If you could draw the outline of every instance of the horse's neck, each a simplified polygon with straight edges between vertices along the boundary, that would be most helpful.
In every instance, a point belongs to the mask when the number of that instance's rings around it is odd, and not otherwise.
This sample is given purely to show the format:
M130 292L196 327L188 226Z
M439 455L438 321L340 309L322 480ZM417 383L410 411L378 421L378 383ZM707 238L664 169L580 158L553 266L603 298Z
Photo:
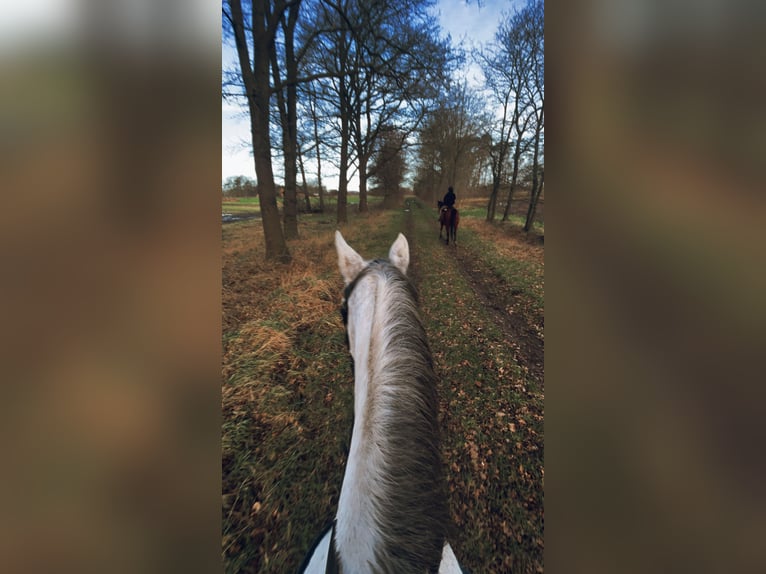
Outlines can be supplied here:
M354 424L349 455L338 506L336 544L343 572L363 572L387 558L384 546L390 549L392 532L387 526L385 544L381 525L396 522L396 527L409 532L401 545L411 545L412 553L440 551L443 534L429 522L432 511L437 518L436 523L447 521L446 505L443 516L439 514L441 500L438 496L437 479L440 471L425 471L420 466L417 473L403 469L414 468L412 453L423 448L424 455L417 458L418 464L431 459L435 469L439 465L438 430L423 423L421 396L412 393L412 388L424 381L434 384L427 347L421 343L420 355L412 340L405 341L406 334L393 330L388 313L398 321L408 312L400 306L393 310L389 285L379 280L356 306L353 336L348 342L353 350L355 371ZM407 499L406 511L391 498L393 494ZM435 399L432 406L435 423ZM395 566L393 571L406 571Z

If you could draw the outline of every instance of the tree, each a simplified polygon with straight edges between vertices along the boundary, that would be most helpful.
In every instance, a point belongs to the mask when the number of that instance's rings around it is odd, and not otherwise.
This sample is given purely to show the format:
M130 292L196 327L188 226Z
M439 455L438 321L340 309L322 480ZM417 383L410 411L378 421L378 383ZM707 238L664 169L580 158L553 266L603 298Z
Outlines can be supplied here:
M266 258L287 262L291 259L281 225L276 200L276 190L271 159L271 146L269 112L271 92L269 78L271 48L281 16L288 7L288 1L252 0L250 4L250 17L249 36L252 43L252 64L241 0L228 0L229 12L224 11L225 20L229 23L235 40L240 70L249 109L255 168L266 249Z
M231 176L226 179L222 186L222 190L223 194L233 197L246 197L253 196L256 192L255 180L242 175L237 176Z
M373 163L370 171L371 179L378 183L378 187L383 191L384 198L383 205L384 209L393 209L399 207L402 199L401 186L406 169L406 164L403 151L403 145L406 135L401 130L390 128L381 132L376 151L373 156Z
M347 223L347 198L350 167L350 116L351 96L348 87L348 78L354 47L350 15L352 7L352 0L318 0L311 7L311 21L304 23L302 35L309 35L315 39L307 51L304 73L313 78L312 85L306 88L309 98L317 154L319 154L323 143L332 147L337 159L339 185L336 217L339 224ZM320 118L327 130L319 134Z
M284 44L282 59L286 73L284 84L281 78L280 61L276 41L272 41L270 47L270 59L282 133L282 149L284 161L284 205L283 209L284 233L287 239L298 238L297 209L297 182L298 160L297 133L297 94L298 68L295 50L295 30L300 10L301 0L292 0L280 17L280 23L283 34Z
M317 178L319 210L323 214L325 209L324 200L324 191L322 183L322 161L321 157L322 141L319 131L320 121L316 91L312 81L305 84L305 93L307 97L308 105L305 109L310 119L310 135L305 139L313 140L313 145L304 149L307 154L313 148L315 151L317 170L316 174Z
M500 24L495 35L495 43L478 55L483 67L486 85L495 102L501 105L502 113L494 123L489 150L493 183L487 207L487 221L494 221L497 198L500 186L504 179L508 158L511 153L511 170L510 185L502 221L508 220L513 195L518 181L519 168L522 156L530 145L529 127L536 124L536 100L530 87L534 82L538 36L542 37L542 29L539 34L532 28L538 24L533 17L541 2L528 2L523 9L507 16Z
M298 150L298 158L299 164L302 180L302 186L304 194L305 208L306 213L310 213L312 209L310 198L310 194L307 181L305 172L305 168L303 158L303 154L300 148Z
M544 146L542 145L544 125L544 5L542 0L535 0L529 2L524 11L526 24L525 29L527 40L530 46L530 58L532 62L532 69L531 80L528 86L528 97L534 104L534 119L535 125L533 159L533 179L524 231L527 232L531 229L537 205L542 188L543 178L540 173L540 158Z

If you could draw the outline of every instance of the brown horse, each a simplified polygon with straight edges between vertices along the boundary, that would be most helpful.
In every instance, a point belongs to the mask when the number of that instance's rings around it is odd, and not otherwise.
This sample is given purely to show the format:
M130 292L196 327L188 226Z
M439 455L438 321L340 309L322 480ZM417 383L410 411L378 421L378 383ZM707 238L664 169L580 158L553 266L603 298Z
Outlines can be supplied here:
M438 201L438 206L440 210L439 220L440 224L440 231L439 238L442 239L442 233L445 227L447 228L446 243L448 246L451 238L454 245L456 243L456 234L460 219L458 210L453 207L445 205L442 201Z

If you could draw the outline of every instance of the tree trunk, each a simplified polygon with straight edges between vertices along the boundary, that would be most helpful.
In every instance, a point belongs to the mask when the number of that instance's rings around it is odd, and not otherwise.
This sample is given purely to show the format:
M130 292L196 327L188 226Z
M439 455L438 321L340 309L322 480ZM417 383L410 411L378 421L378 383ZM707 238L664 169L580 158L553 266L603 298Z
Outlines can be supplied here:
M361 122L362 116L361 110L358 110L357 119L356 132L358 140L358 152L359 194L359 213L368 213L367 183L368 179L368 162L371 154L370 149L372 117L371 116L369 98L364 101L366 121L365 135L362 134ZM368 89L368 94L372 90L371 85L370 77L368 76L366 84Z
M359 161L359 168L358 172L359 176L359 213L368 213L367 188L367 183L368 179L367 174L367 158L363 156L360 156Z
M533 164L533 178L532 189L530 193L530 201L526 220L523 231L528 232L531 228L537 201L538 187L539 146L540 135L542 130L544 113L544 109L541 107L539 118L535 133Z
M514 193L518 177L519 167L521 152L520 144L518 141L514 152L512 177L511 179L510 188L507 199L503 216L502 221L508 221L511 211L511 205L513 194Z
M284 210L283 214L284 226L284 231L286 239L294 239L298 237L297 211L297 188L296 155L292 146L289 146L285 151L285 177L284 200Z
M269 47L272 33L264 27L264 5L260 2L253 2L252 34L254 47L253 64L251 69L245 36L242 10L240 0L229 0L236 45L250 113L254 159L266 251L266 258L287 262L291 259L282 229L276 201L276 192L271 161L271 145L269 129L269 103L270 97L269 74Z
M319 209L320 213L324 213L325 209L324 200L324 193L321 176L321 161L320 140L318 130L318 120L316 108L316 97L313 86L309 86L309 100L313 126L313 132L316 149L317 171L317 176L319 203Z
M541 175L539 190L535 194L533 200L530 201L530 203L527 215L527 222L524 229L527 232L532 228L539 198L542 193L544 182L544 171Z
M337 197L337 215L336 219L338 224L344 224L348 222L347 209L347 193L348 183L347 179L348 169L349 142L348 123L348 118L345 107L341 114L341 141L339 175L339 187Z
M341 35L338 53L340 74L338 85L338 90L341 126L341 135L339 177L339 187L337 197L337 214L336 218L338 225L348 223L347 206L348 172L350 137L350 109L349 94L346 80L348 49L346 34L345 30Z
M298 237L297 207L297 66L294 50L294 32L298 17L300 2L290 5L287 20L282 19L282 27L284 35L286 86L283 93L281 89L277 92L282 130L285 180L284 191L284 206L283 210L284 232L286 239L294 239ZM273 73L275 85L280 83L280 73L275 44L272 42L270 47Z
M512 132L515 128L516 134L516 139L514 148L512 174L509 192L507 198L502 219L503 222L507 221L510 215L513 195L518 179L519 166L522 150L522 141L523 133L526 127L526 119L521 127L519 124L520 118L520 107L518 97L515 97L513 113L508 132L508 147L510 147L510 140ZM510 90L506 96L506 103L510 95Z
M487 210L486 222L490 222L494 221L496 207L496 203L500 185L500 180L494 172L493 175L493 181L492 190L490 195Z
M319 161L319 152L317 149L317 158L318 162L317 173L318 191L319 201L319 209L320 213L324 213L325 209L324 196L324 191L321 176L321 164Z
M310 195L307 182L305 173L305 169L303 159L303 155L300 149L298 151L299 168L301 173L303 192L304 192L305 208L306 213L312 213L312 208L310 200Z

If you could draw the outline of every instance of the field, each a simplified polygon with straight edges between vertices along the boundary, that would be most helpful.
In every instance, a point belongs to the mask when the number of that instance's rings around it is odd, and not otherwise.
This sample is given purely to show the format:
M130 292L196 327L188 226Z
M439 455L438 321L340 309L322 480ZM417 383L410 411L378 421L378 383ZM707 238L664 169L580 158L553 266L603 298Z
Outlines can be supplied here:
M439 242L436 209L409 198L405 210L357 215L342 230L348 242L367 259L386 255L399 230L406 234L411 247L411 272L420 292L421 310L438 374L443 456L448 483L453 526L450 541L462 565L470 572L542 572L544 541L543 485L544 311L544 266L540 227L527 237L516 224L484 224L482 211L466 203L456 248ZM314 540L335 514L353 418L353 379L339 309L342 287L333 242L334 214L300 216L301 239L289 243L294 262L287 266L263 262L263 239L260 224L248 220L223 226L223 346L222 385L223 559L226 572L294 572Z
M258 197L233 197L229 198L225 197L222 200L222 213L241 216L260 216L260 206Z
M258 196L251 197L222 197L222 214L228 214L234 216L251 218L260 216L260 205ZM324 199L326 212L331 212L336 208L337 202L336 197L328 194ZM359 201L359 194L349 194L347 198L347 204L350 206L358 205ZM371 206L379 205L382 201L382 197L378 196L368 195L368 204ZM305 206L305 200L303 195L299 192L298 199L298 206L299 210L303 210ZM317 209L319 205L319 198L314 195L310 198L313 211ZM281 210L282 204L281 196L278 200L278 205Z

